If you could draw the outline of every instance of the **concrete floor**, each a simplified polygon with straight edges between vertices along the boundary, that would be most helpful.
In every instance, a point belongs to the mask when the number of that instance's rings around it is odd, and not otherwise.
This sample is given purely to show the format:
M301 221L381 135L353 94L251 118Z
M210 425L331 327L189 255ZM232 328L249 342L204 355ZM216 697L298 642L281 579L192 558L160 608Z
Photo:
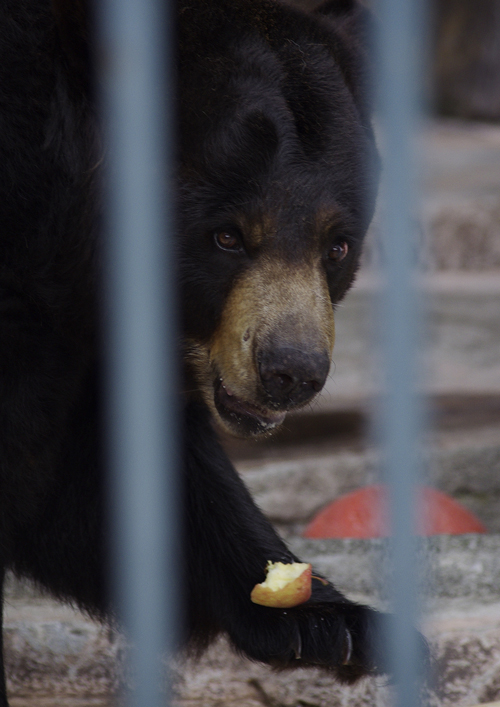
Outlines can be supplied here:
M435 679L426 696L426 707L464 707L500 697L500 535L443 537L421 540L422 592L425 613L422 628L430 642L435 666ZM5 637L9 686L13 707L64 705L74 707L107 707L123 678L121 663L126 647L123 639L114 632L91 621L79 613L38 596L31 589L11 583L8 593ZM344 707L389 707L390 689L385 678L366 679L352 688L341 687L320 671L303 669L289 673L274 673L264 666L251 663L233 653L224 640L219 640L200 661L177 660L171 671L176 696L173 703L177 707ZM386 609L381 569L387 560L386 542L382 540L312 541L297 538L290 543L294 551L336 582L353 599Z

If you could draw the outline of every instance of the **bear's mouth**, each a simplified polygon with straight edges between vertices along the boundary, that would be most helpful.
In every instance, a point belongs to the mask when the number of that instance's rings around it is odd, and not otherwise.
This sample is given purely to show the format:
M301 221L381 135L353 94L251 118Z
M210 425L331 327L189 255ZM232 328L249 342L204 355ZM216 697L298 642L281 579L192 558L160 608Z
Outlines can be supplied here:
M286 412L270 411L238 398L219 376L214 386L214 403L219 415L233 433L244 436L257 435L269 432L281 424L286 416Z

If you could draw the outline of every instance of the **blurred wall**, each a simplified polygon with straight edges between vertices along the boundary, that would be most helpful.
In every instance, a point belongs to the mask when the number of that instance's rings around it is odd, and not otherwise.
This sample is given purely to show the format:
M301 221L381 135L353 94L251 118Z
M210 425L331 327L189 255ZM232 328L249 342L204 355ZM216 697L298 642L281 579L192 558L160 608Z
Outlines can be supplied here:
M500 122L500 0L430 0L430 13L433 20L429 29L430 39L429 46L432 52L430 64L432 75L431 79L434 106L437 113L441 115ZM285 0L291 4L306 9L311 9L320 4L319 0ZM376 9L378 0L364 0L364 3Z
M500 120L500 0L434 0L435 10L435 52L433 66L435 86L435 101L438 112L445 115L495 121Z

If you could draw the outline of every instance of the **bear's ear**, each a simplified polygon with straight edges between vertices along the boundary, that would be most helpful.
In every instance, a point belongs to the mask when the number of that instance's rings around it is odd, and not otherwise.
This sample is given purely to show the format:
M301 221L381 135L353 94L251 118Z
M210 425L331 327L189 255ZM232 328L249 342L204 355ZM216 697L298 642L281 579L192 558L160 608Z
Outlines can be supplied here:
M361 0L327 0L315 8L314 12L329 18L334 23L336 27L344 36L357 44L361 45L365 51L371 54L371 50L373 43L373 16L371 12Z
M340 52L344 70L355 99L365 118L373 113L374 82L373 69L375 62L374 38L375 34L375 21L372 13L361 0L327 0L314 9L314 13L325 19L327 24L333 28L337 37L341 42L343 48Z
M90 13L88 0L52 0L52 8L61 48L66 58L67 64L73 78L81 84L84 89L88 87L90 72Z

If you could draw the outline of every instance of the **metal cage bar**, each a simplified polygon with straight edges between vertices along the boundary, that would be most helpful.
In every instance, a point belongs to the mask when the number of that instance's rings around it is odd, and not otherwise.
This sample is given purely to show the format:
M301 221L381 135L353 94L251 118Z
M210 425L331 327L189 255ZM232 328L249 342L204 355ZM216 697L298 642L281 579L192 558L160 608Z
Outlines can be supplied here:
M170 6L166 0L100 0L98 8L98 52L106 143L105 204L106 222L105 272L108 416L109 453L111 472L109 495L112 535L113 580L119 615L131 641L132 704L142 707L164 706L160 657L172 649L177 631L178 591L175 580L179 573L167 569L178 567L177 468L179 430L175 402L177 394L175 303L173 260L173 215L171 186L173 181L171 99L174 94Z
M386 456L385 474L390 488L392 568L389 589L395 619L387 631L389 663L396 683L398 707L416 707L419 703L417 638L415 630L417 615L417 559L414 533L416 524L415 502L419 468L418 442L421 436L423 417L417 390L418 368L418 339L421 318L420 303L416 286L414 209L417 182L416 175L415 136L419 124L421 75L420 71L423 5L415 0L380 0L378 46L379 68L379 108L382 124L384 201L383 246L385 267L380 324L385 375L384 393L380 406L382 435Z

